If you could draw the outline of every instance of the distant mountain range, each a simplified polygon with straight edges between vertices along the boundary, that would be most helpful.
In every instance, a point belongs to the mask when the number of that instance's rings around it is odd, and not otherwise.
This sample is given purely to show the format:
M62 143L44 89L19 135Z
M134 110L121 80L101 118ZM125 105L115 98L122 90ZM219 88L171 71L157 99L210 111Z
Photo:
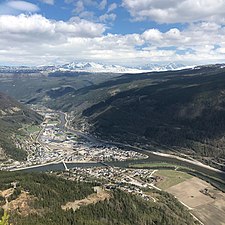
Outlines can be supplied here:
M133 67L127 67L116 65L110 65L92 62L72 62L67 64L62 65L40 66L35 67L19 66L0 66L0 73L27 73L48 72L54 72L58 71L67 72L69 71L74 72L78 72L99 73L141 73L146 72L161 71L176 70L180 69L189 68L183 64L171 63L163 65L157 64L147 64L143 66Z
M174 63L170 63L168 64L163 65L155 64L147 64L138 68L141 70L148 71L162 71L175 70L189 68L191 67L188 67L183 64Z
M62 71L70 71L81 72L100 73L109 73L107 72L114 73L136 73L140 72L139 69L134 68L130 68L117 65L107 65L98 63L90 62L81 62L75 63L77 62L74 62L60 66L57 68L55 69L58 69Z

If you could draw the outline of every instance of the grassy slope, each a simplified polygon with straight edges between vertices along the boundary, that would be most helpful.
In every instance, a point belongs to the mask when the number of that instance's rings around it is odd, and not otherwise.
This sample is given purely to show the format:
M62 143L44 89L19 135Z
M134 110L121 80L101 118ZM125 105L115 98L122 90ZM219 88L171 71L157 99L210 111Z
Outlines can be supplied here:
M168 170L159 170L153 175L156 175L164 178L163 179L163 180L158 183L157 186L158 187L161 189L165 190L177 184L181 183L186 180L192 178L192 176L186 173L178 171Z

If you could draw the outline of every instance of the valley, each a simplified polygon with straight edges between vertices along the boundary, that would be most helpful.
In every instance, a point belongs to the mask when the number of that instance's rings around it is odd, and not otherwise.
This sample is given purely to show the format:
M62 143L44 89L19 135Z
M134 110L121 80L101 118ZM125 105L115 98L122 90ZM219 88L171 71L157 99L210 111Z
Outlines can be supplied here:
M176 197L176 204L182 204L182 210L187 210L190 216L189 221L193 220L197 224L211 225L213 220L217 224L224 225L222 217L215 219L214 214L224 214L222 191L225 191L225 176L223 160L223 133L213 136L214 126L218 125L218 118L223 122L222 75L224 68L218 65L214 67L190 69L178 71L141 74L117 74L69 75L61 72L61 76L43 74L9 75L0 77L0 90L10 94L21 101L20 105L26 104L32 114L39 118L38 122L19 120L18 133L12 135L16 148L24 151L26 158L13 158L4 150L2 154L5 158L1 163L1 173L29 173L44 172L58 179L94 184L102 190L103 195L91 194L81 199L71 199L60 205L59 213L72 209L77 212L91 206L113 201L112 196L119 191L135 197L151 205L161 204L162 198L158 196L170 193ZM2 118L6 121L13 121L20 116L28 117L24 113L16 115L22 111L17 107L8 107L2 111ZM205 90L211 94L211 88L208 84L221 88L221 92L205 102ZM210 107L216 107L216 112L211 111L211 128L203 122L198 122L206 119L204 110L209 110ZM165 108L166 116L163 111L157 111L162 105L172 107L173 113L169 108ZM193 190L187 191L182 195L184 188L193 185ZM201 75L206 81L200 84L198 80ZM201 91L192 89L203 84ZM28 196L29 201L33 202L36 197ZM216 213L213 214L206 213L209 209ZM26 190L22 188L22 197ZM199 199L199 205L193 205ZM21 221L28 216L21 216ZM153 129L149 134L149 126ZM18 211L14 209L16 217ZM199 126L195 132L195 126Z
M14 0L1 0L0 5L0 225L225 225L225 0L168 0Z
M26 143L31 145L28 152L27 161L8 166L3 166L1 170L22 171L41 171L39 169L46 165L46 172L52 171L56 176L73 181L90 183L97 182L102 185L100 187L107 191L105 194L95 196L95 194L91 195L85 199L73 202L68 202L65 206L61 206L63 210L71 208L76 209L105 200L109 198L111 190L119 190L140 197L145 201L158 202L157 195L151 193L151 190L161 191L162 189L177 196L183 205L192 213L194 218L202 224L211 225L208 221L215 220L217 225L222 221L220 217L216 220L209 216L203 217L201 213L199 214L198 207L193 208L189 200L184 199L184 195L189 199L190 191L187 191L186 194L179 197L178 192L184 189L183 185L188 186L192 178L196 177L197 182L195 186L194 194L201 197L199 198L208 199L207 204L214 201L215 209L211 207L210 210L222 210L222 211L217 213L224 213L222 209L217 209L217 201L222 201L223 198L219 197L210 202L211 196L206 196L200 191L203 190L201 185L204 179L211 183L220 189L224 191L225 185L223 181L225 174L221 171L199 164L192 160L188 165L181 162L187 162L185 159L171 162L171 164L161 163L167 161L166 157L173 159L169 154L155 161L151 156L155 153L151 154L147 151L134 146L124 146L120 143L106 143L84 133L75 130L69 127L70 122L67 119L67 114L38 106L31 107L44 118L43 122L38 129L29 129L33 138L33 143ZM194 165L203 172L201 179L195 174L192 168ZM214 180L207 177L210 173L206 169L212 172L214 176L218 179L216 185ZM216 191L218 196L222 196L221 192L210 186L212 190ZM53 168L58 163L62 163L63 167ZM204 187L208 189L210 185L205 182ZM171 176L173 169L176 174Z

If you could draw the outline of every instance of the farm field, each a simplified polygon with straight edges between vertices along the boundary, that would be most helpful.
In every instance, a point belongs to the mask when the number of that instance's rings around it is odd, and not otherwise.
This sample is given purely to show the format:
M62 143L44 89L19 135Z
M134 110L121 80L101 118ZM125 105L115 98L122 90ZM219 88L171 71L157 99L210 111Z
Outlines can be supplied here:
M194 215L205 225L225 225L225 194L218 190L208 183L195 177L187 180L176 185L170 187L165 190L174 195L180 201L189 208Z
M163 179L159 181L156 186L161 189L164 190L165 190L173 186L183 182L187 180L192 178L192 176L186 173L178 171L172 170L159 170L155 172L156 177L157 176L159 176Z

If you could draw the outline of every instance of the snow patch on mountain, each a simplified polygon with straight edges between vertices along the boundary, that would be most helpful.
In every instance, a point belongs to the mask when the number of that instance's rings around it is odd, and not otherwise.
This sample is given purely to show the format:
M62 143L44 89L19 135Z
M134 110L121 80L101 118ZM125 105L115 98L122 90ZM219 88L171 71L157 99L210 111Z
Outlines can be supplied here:
M100 73L140 73L140 69L134 68L125 67L117 65L107 65L98 63L90 62L81 62L75 63L77 62L71 62L73 63L66 64L60 67L59 70L64 71L70 71L81 72Z
M58 69L62 71L71 71L82 72L101 73L99 72L108 73L139 73L157 71L161 71L176 70L186 68L186 66L182 64L171 63L169 64L164 65L154 64L148 64L143 66L135 67L125 67L117 65L108 65L91 62L73 62L59 67Z
M133 67L126 67L118 65L111 65L92 62L72 62L67 64L61 65L55 65L31 67L23 66L0 66L0 73L6 72L7 73L32 73L41 72L46 73L63 71L61 72L74 72L99 73L135 73L154 72L167 71L194 68L192 67L188 67L182 64L172 63L162 65L158 64L147 64L143 66Z

